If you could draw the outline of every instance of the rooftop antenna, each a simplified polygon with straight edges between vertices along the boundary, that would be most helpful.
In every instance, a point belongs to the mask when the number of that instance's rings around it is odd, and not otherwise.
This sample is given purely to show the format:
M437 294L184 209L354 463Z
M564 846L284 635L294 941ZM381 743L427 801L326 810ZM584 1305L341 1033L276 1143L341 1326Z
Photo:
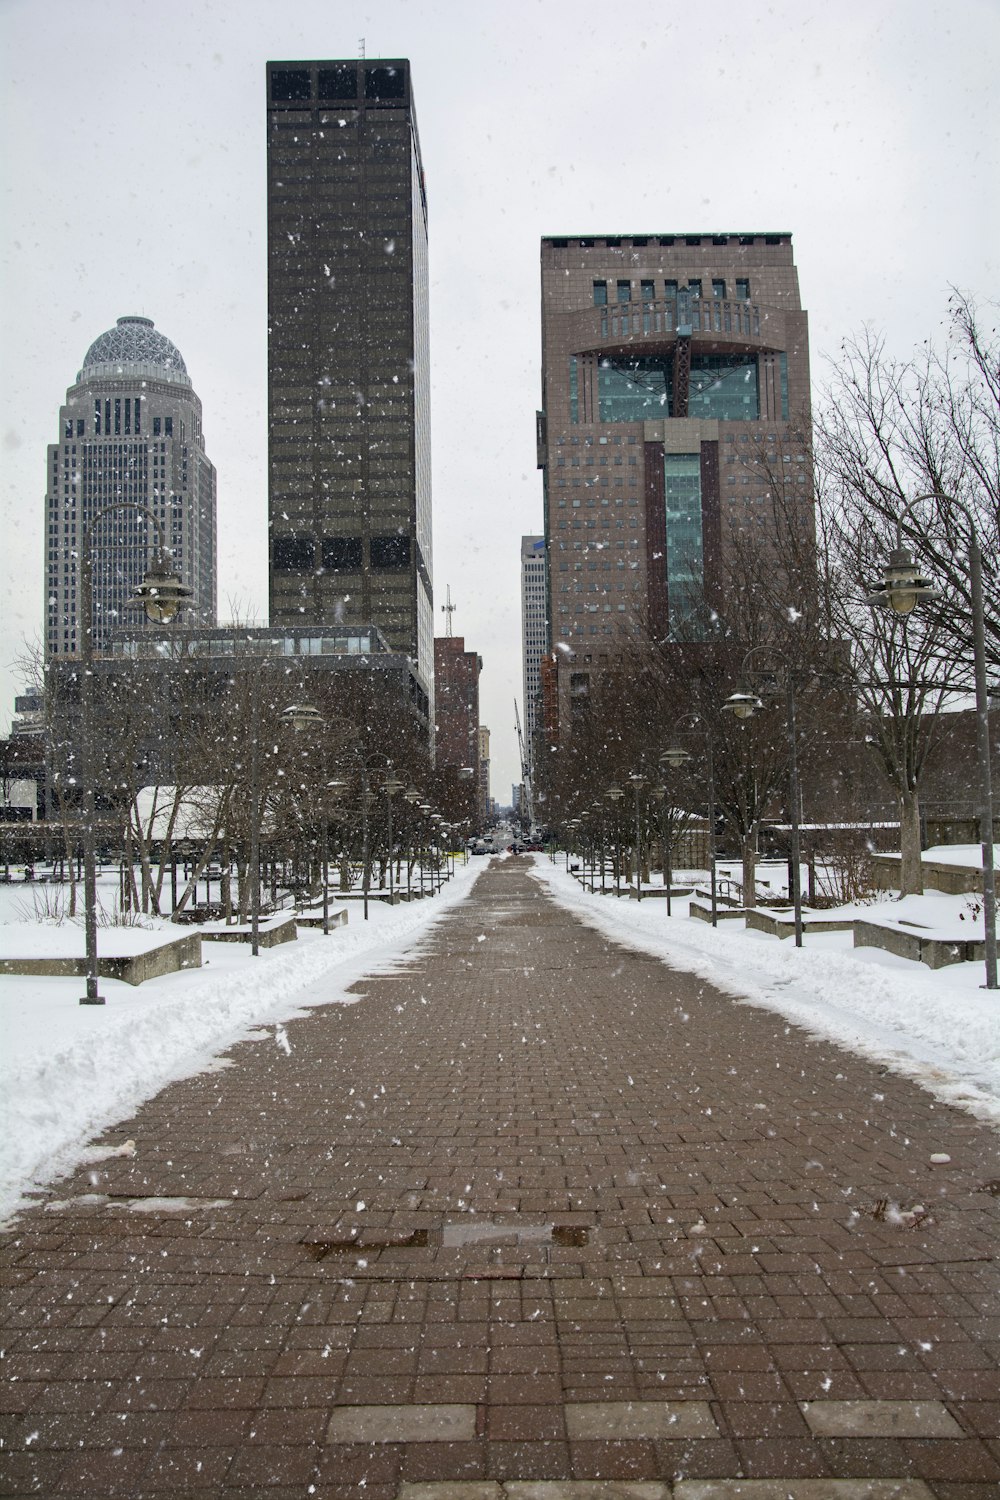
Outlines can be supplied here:
M450 589L450 585L448 585L446 591L446 603L441 606L442 612L446 614L447 618L446 627L446 637L453 637L452 616L457 607L451 602Z

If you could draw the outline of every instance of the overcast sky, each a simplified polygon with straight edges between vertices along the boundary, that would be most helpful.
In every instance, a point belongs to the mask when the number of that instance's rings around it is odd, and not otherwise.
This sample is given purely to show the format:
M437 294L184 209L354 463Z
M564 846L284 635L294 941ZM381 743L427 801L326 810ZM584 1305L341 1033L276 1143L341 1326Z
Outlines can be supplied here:
M541 480L534 466L534 411L539 402L539 240L542 235L791 230L810 329L814 382L843 337L872 322L900 355L941 332L951 283L983 299L997 296L1000 7L996 0L717 3L714 7L608 5L586 0L450 0L346 4L339 0L179 0L167 7L140 0L0 0L6 146L0 171L4 214L2 560L0 579L0 725L6 725L19 682L11 664L43 622L45 445L58 439L58 409L90 343L124 314L144 313L179 347L203 404L207 452L218 469L221 619L230 601L266 619L266 285L264 61L357 56L410 58L430 211L435 594L439 607L450 584L455 632L482 655L481 718L493 730L493 794L505 803L518 773L512 702L521 695L519 535L541 530Z

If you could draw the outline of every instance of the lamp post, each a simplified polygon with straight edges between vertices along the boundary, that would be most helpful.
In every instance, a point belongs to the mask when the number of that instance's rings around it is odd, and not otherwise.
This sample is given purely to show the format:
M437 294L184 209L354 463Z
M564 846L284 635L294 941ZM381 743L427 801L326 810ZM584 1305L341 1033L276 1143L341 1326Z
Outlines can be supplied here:
M744 657L740 675L746 675L748 661L764 651L784 663L786 718L789 758L791 833L791 881L794 917L794 938L796 947L801 947L803 938L801 890L799 799L797 756L796 709L793 671L784 653L770 646L753 647ZM749 719L764 706L760 697L753 692L736 691L721 705L741 720Z
M403 794L403 799L409 806L411 810L411 819L415 815L416 805L420 799L420 794L412 783ZM407 867L407 887L408 897L412 898L412 864L408 850ZM415 857L416 851L411 844L412 853ZM421 880L421 896L423 895L422 884Z
M329 935L328 856L329 852L329 825L325 792L340 783L326 783L326 764L325 743L321 737L323 798L321 810L322 816L321 875L323 890L323 935ZM282 712L281 718L284 723L290 725L296 734L314 731L321 735L326 726L326 722L321 713L312 706L306 705L291 705ZM253 874L259 887L259 869Z
M620 833L617 816L617 805L624 795L623 789L616 784L606 789L605 795L612 804L615 815L614 822L615 848L615 891L616 897L620 897L621 856L621 848Z
M395 904L393 863L394 859L394 846L392 800L394 794L403 789L404 782L391 770L383 785L383 789L386 793L387 807L389 877L390 904Z
M905 617L922 601L940 597L940 591L927 579L920 576L911 553L903 545L903 524L918 504L930 500L952 506L964 516L969 528L968 557L976 703L980 817L983 877L984 946L987 990L998 988L997 962L995 873L989 723L989 696L986 679L985 622L982 576L982 555L973 514L961 501L936 491L914 497L896 517L897 545L891 554L881 582L866 598L868 605L888 607Z
M717 927L718 919L715 831L716 820L714 766L714 742L711 729L700 714L694 713L681 718L678 727L689 725L693 727L700 725L705 738L708 791L708 851L710 884L711 926ZM678 766L684 762L687 752L680 747L672 747L660 757L661 765L665 758L670 765Z
M93 677L94 673L93 610L93 565L94 533L97 523L109 515L122 510L137 512L155 527L157 535L156 558L129 603L142 606L150 620L168 624L189 599L193 591L169 568L163 525L152 510L135 502L117 502L103 508L92 517L83 534L80 556L80 646L81 767L83 786L83 823L86 993L79 1004L102 1005L106 1002L99 993L98 978L95 829L96 805L93 745L94 729Z
M637 900L642 901L642 844L639 789L645 784L645 777L640 772L632 772L629 778L633 787L636 843L635 854L636 880L636 892Z
M661 804L661 835L663 850L663 867L668 917L672 914L671 898L672 882L672 838L668 836L667 822L667 787L659 788ZM660 769L665 773L667 769L679 769L691 759L689 753L680 747L670 747L659 756Z

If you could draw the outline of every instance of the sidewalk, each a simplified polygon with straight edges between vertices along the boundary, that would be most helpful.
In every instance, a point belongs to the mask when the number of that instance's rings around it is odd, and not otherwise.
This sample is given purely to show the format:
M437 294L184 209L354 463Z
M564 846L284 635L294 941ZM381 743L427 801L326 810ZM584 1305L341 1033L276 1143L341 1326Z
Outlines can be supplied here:
M538 888L525 861L497 862L406 963L357 984L361 1004L325 1008L231 1051L233 1066L167 1088L107 1140L135 1139L135 1157L114 1157L57 1185L55 1200L23 1215L2 1244L7 1287L4 1494L66 1497L365 1497L369 1500L533 1500L629 1494L637 1500L985 1500L1000 1493L1000 1301L995 1256L1000 1237L998 1136L910 1083L588 930Z

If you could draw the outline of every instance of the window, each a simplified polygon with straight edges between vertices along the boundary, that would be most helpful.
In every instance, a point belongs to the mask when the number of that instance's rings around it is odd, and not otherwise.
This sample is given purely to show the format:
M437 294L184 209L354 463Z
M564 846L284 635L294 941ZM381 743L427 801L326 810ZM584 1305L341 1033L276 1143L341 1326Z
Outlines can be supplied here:
M335 571L343 570L357 572L361 570L363 558L362 538L356 537L335 537L324 539L322 545L322 561L325 568Z
M697 607L702 595L704 580L700 454L664 454L665 512L667 550L666 565L669 617L672 628L678 625Z
M598 372L599 420L603 423L610 422L650 420L668 415L668 379L667 366L664 360L651 358L617 359L608 358L600 360Z
M595 280L593 283L593 304L596 306L606 306L608 301L607 292L607 282L604 280Z
M315 543L313 538L306 536L301 537L288 536L273 538L273 566L276 571L306 571L313 569L315 557Z
M678 290L678 281L670 279L664 281L664 297L669 300L677 298Z
M652 302L655 297L655 288L653 280L643 280L641 283L641 299L643 303Z
M405 74L399 69L391 67L373 67L365 70L365 99L381 101L397 99L401 100L405 98Z
M743 278L737 278L735 284L735 295L738 300L750 300L750 286L749 279Z
M164 420L164 435L168 437L173 437L173 420L172 416L167 416Z
M617 302L620 304L626 304L630 302L631 296L631 291L630 282L626 280L617 280Z
M271 75L271 97L274 102L291 102L308 101L311 96L310 75L308 69L298 69L294 70L274 70Z
M693 297L700 299L702 295L702 282L700 278L689 279L687 284L688 290Z
M373 569L384 570L400 570L409 568L411 552L410 538L406 536L371 537L369 548L370 564Z
M332 68L319 70L317 77L317 91L320 98L330 100L353 99L357 98L357 68L350 65L342 64Z
M725 299L726 295L726 283L724 279L718 278L713 278L712 283L712 298Z

